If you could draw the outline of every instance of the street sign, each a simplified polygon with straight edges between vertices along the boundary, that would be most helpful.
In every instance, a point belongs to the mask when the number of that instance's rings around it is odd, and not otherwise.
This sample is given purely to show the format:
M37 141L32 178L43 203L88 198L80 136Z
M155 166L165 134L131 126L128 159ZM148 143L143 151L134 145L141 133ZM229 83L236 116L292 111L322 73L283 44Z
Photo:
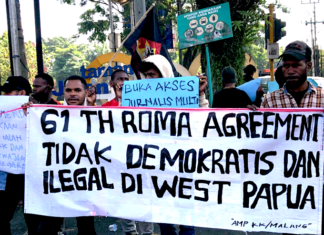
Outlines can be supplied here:
M228 2L223 4L222 4L203 9L189 13L177 16L179 39L179 48L181 49L211 42L233 37L233 34L231 24L230 7Z
M268 47L267 45L268 51L268 59L277 59L279 56L279 44L277 43L268 43Z

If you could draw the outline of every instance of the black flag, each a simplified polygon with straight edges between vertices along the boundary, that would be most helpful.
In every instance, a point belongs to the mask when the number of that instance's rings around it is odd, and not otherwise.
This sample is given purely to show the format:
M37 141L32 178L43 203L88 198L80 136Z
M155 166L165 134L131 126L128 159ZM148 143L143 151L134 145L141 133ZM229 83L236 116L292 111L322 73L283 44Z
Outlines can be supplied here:
M139 68L141 61L151 55L160 54L167 58L171 65L173 69L175 76L177 73L171 59L169 54L164 44L163 43L161 35L157 21L154 7L147 15L145 19L141 23L138 27L128 39L124 44L124 45L132 55L131 62L131 66L138 79L141 79L139 71Z

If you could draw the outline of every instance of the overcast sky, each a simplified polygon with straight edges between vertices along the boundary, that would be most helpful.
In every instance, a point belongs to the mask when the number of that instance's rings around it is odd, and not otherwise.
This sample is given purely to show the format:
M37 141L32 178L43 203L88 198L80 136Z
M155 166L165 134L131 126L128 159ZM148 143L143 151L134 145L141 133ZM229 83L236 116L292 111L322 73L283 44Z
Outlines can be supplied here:
M81 7L78 5L73 6L65 4L61 4L59 0L40 0L42 38L49 38L57 36L70 37L77 33L77 23L80 22L79 16L86 10L86 7ZM285 47L290 42L296 40L302 40L306 42L311 46L311 25L306 26L305 22L313 18L314 4L301 4L301 1L308 2L311 0L280 0L281 4L288 6L290 9L290 14L282 13L280 9L275 11L277 18L281 19L287 23L286 30L288 35L279 41L279 45ZM21 14L24 33L25 41L35 41L35 34L33 0L20 0L21 8ZM7 25L5 5L5 0L0 1L0 34L7 30ZM317 24L317 41L321 48L324 49L324 24ZM316 4L316 21L324 21L324 0L320 0L320 3ZM80 43L87 43L87 36L82 36L78 41ZM274 1L268 0L269 3Z

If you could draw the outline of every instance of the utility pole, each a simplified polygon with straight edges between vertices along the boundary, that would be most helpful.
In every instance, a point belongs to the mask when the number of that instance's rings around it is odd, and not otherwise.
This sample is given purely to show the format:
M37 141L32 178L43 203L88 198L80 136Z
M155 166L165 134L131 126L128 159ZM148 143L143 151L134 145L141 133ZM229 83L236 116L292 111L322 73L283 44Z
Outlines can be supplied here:
M306 22L306 25L309 23L311 24L311 34L312 50L314 53L315 49L314 45L313 32L313 24L312 19L311 17L310 21L311 22ZM312 76L315 76L315 61L313 56L312 59Z
M312 23L312 18L310 22L307 22L306 21L306 25L309 23L311 24L312 46L313 54L312 62L313 66L313 76L319 76L319 63L318 59L317 50L316 48L318 48L317 44L316 27L316 23L320 23L321 22L316 22L316 10L315 12L316 7L315 4L320 2L318 1L320 0L309 0L309 2L303 2L302 0L301 4L313 4L314 6L314 12L313 10L314 16L314 20ZM313 37L313 31L312 27L314 23L314 40Z
M134 5L135 21L135 25L136 25L138 21L139 21L146 11L146 5L145 0L134 0Z
M269 34L269 42L272 43L274 42L274 32L273 28L274 24L273 16L274 6L275 5L271 4L269 6L269 11L270 13L269 18L270 22L269 31L270 29ZM274 81L274 59L270 59L270 80L273 81Z
M10 0L6 0L6 5L7 21L8 35L9 49L10 63L11 73L13 76L14 72L13 69L14 65L13 67L12 52L12 47L11 36L10 19L9 1Z
M13 75L16 76L20 76L21 74L20 65L20 61L18 35L17 13L16 8L16 1L14 0L9 0L9 7L10 25L10 29L11 33L10 38L11 36L12 51L13 71Z
M311 34L312 46L313 56L312 61L313 67L312 71L313 71L312 75L315 76L319 76L319 50L317 43L316 28L316 24L319 23L324 24L324 20L322 21L318 21L314 20L314 23L311 18L309 22L306 21L306 27L309 23L311 25ZM313 37L313 23L314 25L314 40ZM315 9L314 8L314 13L315 13ZM315 14L314 15L315 18Z
M111 32L109 36L109 41L110 49L112 49L112 52L116 52L116 49L115 36L113 22L112 6L112 2L113 1L109 0L109 4L110 16L110 26Z
M314 15L314 41L315 47L317 45L317 41L316 30L316 22L315 24L316 20L316 16L315 5L315 1L314 4L314 13L313 11Z
M19 52L20 60L19 58L20 64L20 76L25 77L23 78L28 79L29 75L29 71L27 62L26 51L24 40L23 30L22 23L20 8L20 4L19 0L15 0L16 4L17 20L18 34Z
M34 0L34 5L35 23L36 41L37 62L38 75L39 74L44 73L43 57L42 48L41 28L40 13L39 0Z
M130 15L131 29L132 31L134 28L134 1L131 1L130 4Z

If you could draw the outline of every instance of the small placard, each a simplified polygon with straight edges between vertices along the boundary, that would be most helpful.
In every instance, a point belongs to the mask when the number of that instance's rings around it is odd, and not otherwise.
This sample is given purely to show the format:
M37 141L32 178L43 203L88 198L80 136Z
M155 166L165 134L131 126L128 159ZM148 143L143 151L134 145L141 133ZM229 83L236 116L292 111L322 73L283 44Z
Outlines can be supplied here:
M129 81L124 82L122 94L122 106L133 107L160 107L165 108L169 107L178 108L199 108L199 80L197 76L192 76L190 77L162 78L160 79L149 79Z

